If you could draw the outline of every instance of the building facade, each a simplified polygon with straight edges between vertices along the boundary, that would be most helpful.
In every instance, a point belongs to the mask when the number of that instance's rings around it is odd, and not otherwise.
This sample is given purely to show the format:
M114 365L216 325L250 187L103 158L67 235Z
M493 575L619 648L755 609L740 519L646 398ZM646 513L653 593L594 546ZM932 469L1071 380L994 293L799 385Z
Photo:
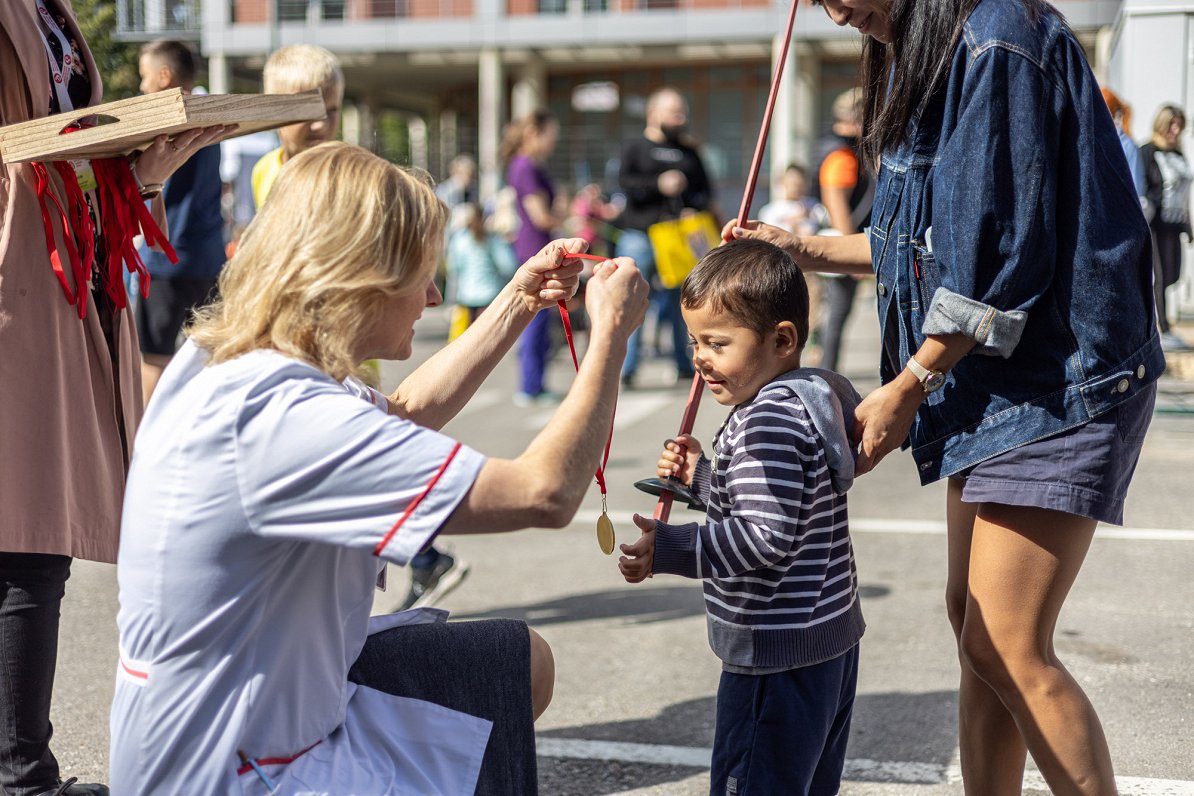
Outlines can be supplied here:
M324 46L341 57L346 77L345 139L377 148L383 120L398 114L409 137L408 159L439 177L453 155L466 151L480 160L483 194L489 195L501 184L498 145L503 123L530 110L544 106L562 122L562 137L550 167L559 184L570 188L592 182L614 189L620 142L642 131L646 96L661 84L675 86L690 100L692 132L703 142L705 156L718 186L721 212L732 215L740 200L789 6L782 0L117 0L123 34L133 39L168 35L195 38L208 61L211 91L260 91L260 70L269 51L299 41ZM1096 74L1135 106L1137 136L1143 138L1156 107L1169 100L1194 108L1194 0L1055 0L1091 56ZM861 41L856 31L835 27L820 8L804 5L799 11L755 206L766 198L772 172L791 161L810 163L818 138L827 131L832 98L855 84Z

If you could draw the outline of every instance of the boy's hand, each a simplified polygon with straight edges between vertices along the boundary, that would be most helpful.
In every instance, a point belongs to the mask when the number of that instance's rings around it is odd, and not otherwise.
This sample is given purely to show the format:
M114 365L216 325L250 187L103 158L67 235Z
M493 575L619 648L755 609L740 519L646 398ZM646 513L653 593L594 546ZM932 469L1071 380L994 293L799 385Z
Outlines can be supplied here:
M702 450L701 444L692 436L686 434L665 441L664 449L657 463L657 473L662 478L674 477L687 486L691 484L695 467L700 458Z
M619 569L628 583L638 583L651 576L655 546L655 536L656 520L635 514L632 521L643 531L642 536L633 544L624 544L619 547L623 555L619 560Z

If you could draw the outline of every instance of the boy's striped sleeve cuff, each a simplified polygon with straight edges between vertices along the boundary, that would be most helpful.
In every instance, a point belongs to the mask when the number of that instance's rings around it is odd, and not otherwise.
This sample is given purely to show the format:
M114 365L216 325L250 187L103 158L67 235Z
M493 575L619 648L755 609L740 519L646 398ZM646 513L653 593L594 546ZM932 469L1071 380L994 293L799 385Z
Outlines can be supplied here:
M697 523L689 523L678 526L656 521L655 549L652 568L653 574L672 574L695 579L699 577L697 563L696 543L699 527Z

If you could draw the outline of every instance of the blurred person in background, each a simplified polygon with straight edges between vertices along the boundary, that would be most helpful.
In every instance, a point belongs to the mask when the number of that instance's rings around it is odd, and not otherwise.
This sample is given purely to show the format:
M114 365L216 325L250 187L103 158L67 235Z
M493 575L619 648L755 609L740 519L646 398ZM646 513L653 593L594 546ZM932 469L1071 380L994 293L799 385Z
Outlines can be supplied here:
M196 310L214 298L217 279L225 261L224 221L221 204L222 183L220 175L221 149L218 144L199 150L168 179L162 191L172 244L178 256L177 264L171 263L165 254L142 245L140 255L151 278L151 289L146 297L136 302L136 319L142 356L141 371L144 401L148 403L162 372L176 351L180 331ZM184 42L173 40L158 40L143 45L139 55L140 90L145 95L178 87L187 95L195 87L196 67L192 51Z
M520 222L513 241L515 257L520 263L527 260L547 244L556 228L562 225L564 218L554 210L557 192L545 166L556 146L559 134L559 123L545 111L538 110L512 122L506 127L500 149L501 159L507 164L506 181L515 194L515 209ZM514 401L522 405L538 402L555 402L559 396L547 390L544 379L551 350L551 330L553 321L551 313L539 313L522 334L519 346L520 385Z
M620 163L619 184L626 196L626 205L618 223L621 230L616 249L616 255L633 258L651 285L657 325L670 322L672 329L672 354L678 383L683 384L693 377L693 367L688 351L688 333L680 313L679 286L667 290L659 283L654 254L647 229L658 222L678 218L686 211L713 210L713 188L694 142L688 134L688 104L675 88L665 87L653 92L647 100L645 126L642 135L624 143ZM622 385L633 386L639 364L642 333L640 328L631 337L622 373Z
M1167 350L1186 350L1190 345L1171 330L1166 303L1166 290L1180 280L1182 261L1182 237L1191 238L1190 190L1194 175L1181 147L1180 139L1186 125L1185 111L1175 105L1164 105L1154 119L1152 138L1139 149L1145 168L1146 212L1154 238L1154 290L1162 347Z
M862 132L863 94L861 89L857 88L839 94L832 106L834 120L831 135L822 142L823 157L819 169L820 198L830 217L830 228L840 235L857 234L868 226L875 195L875 186L859 154L859 145ZM851 314L859 279L852 275L826 275L823 296L824 308L818 336L822 349L820 368L838 370L844 328Z
M1131 119L1131 108L1111 89L1104 87L1101 92L1110 112L1119 136L1120 143L1127 161L1137 195L1143 199L1145 192L1145 183L1143 162L1138 147L1132 138L1130 127Z

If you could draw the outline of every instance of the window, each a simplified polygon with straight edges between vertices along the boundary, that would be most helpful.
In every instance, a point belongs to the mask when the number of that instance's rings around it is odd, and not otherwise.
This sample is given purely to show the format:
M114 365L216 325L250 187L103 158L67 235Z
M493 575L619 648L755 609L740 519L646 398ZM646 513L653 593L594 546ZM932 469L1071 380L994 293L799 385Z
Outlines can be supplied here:
M284 22L305 21L307 17L308 0L277 0L277 13L279 21Z

